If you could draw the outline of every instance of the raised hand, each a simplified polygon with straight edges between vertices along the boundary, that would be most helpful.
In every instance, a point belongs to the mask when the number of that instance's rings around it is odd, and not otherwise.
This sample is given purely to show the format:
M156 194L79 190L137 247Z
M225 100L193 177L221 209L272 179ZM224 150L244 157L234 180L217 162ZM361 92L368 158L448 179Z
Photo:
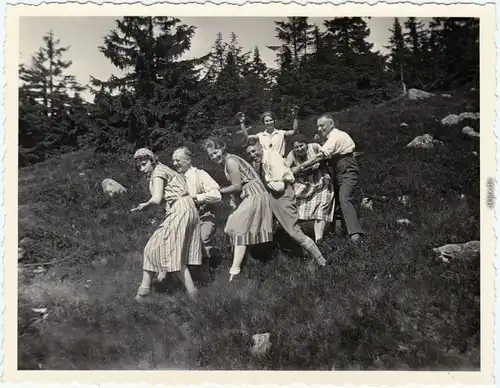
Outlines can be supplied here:
M296 118L298 114L299 108L297 105L294 105L291 110L291 116L294 118Z
M236 115L236 116L240 122L241 123L243 123L245 120L245 114L242 112L238 112Z

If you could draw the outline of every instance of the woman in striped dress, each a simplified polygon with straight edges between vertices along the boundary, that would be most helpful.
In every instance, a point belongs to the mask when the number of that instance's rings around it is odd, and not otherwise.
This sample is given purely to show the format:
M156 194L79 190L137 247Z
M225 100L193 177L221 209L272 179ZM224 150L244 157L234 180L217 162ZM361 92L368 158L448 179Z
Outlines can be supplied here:
M201 265L202 259L202 254L199 215L193 200L189 194L186 181L181 175L158 161L152 151L142 148L133 155L137 167L143 174L150 176L149 187L152 196L148 201L137 206L131 211L140 211L152 205L165 205L166 211L166 216L163 222L150 238L144 250L143 273L143 278L135 299L140 301L147 297L150 293L153 277L157 273L157 280L161 282L166 276L168 272L174 272L186 288L191 297L197 292L187 265Z
M247 246L269 242L273 239L272 216L268 194L258 174L248 162L239 156L226 152L226 145L218 139L208 139L203 146L212 161L224 166L224 172L231 185L220 189L222 195L231 195L234 212L229 215L224 231L229 237L234 248L232 266L230 270L230 281L240 273L241 265L247 251Z
M307 170L300 174L293 168L315 157L320 151L320 145L315 143L308 143L305 137L301 134L297 134L292 137L293 150L287 155L286 162L294 174L296 179L294 185L294 189L296 196L298 211L300 220L314 220L314 224L315 238L316 242L320 241L323 237L326 224L333 222L334 214L334 193L333 182L327 170L318 163Z

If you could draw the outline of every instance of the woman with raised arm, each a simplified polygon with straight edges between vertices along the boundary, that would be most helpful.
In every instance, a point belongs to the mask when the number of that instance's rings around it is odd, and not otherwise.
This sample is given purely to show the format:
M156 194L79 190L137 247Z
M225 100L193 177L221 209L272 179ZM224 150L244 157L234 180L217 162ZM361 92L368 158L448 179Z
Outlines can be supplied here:
M298 107L294 106L291 111L291 115L293 119L293 130L280 130L275 128L276 118L273 112L267 111L262 114L260 118L262 122L265 126L265 130L255 135L249 135L247 127L245 125L245 115L241 112L237 113L237 117L240 122L241 132L247 138L257 137L265 150L271 148L275 149L283 158L285 154L286 138L295 134L298 129L298 122L297 117L298 111Z
M240 273L243 260L247 251L247 246L269 242L273 240L272 213L267 192L258 174L246 160L236 155L227 153L225 143L218 139L213 138L204 141L204 147L210 159L216 163L223 166L226 177L229 181L230 185L219 190L222 195L231 195L234 211L229 216L224 231L229 237L234 248L233 255L233 261L230 271L230 281Z
M325 165L321 163L317 163L301 173L298 171L297 167L308 160L313 159L316 155L320 153L321 146L316 143L308 143L306 138L300 134L296 134L290 138L294 149L287 155L286 162L287 166L291 168L296 180L294 183L299 219L302 220L314 220L314 230L316 243L323 239L326 223L332 223L334 214L334 193L333 180L330 176Z
M132 212L141 211L151 206L166 204L166 216L164 221L150 238L144 250L143 277L135 299L139 301L146 300L150 294L153 277L157 274L157 280L161 282L166 276L168 272L174 272L186 288L190 296L194 297L197 291L187 265L202 265L202 252L199 217L197 209L193 200L189 194L186 181L182 176L159 161L151 150L144 148L135 151L134 158L137 169L149 178L149 186L151 197L147 202L139 204Z

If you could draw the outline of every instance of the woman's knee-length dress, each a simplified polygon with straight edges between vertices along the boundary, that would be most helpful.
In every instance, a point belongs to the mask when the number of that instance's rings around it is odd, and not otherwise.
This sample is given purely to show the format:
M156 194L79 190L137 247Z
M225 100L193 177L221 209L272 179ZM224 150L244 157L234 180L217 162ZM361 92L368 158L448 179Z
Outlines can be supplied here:
M229 216L224 231L229 236L233 246L244 245L253 245L273 241L272 214L268 194L261 180L254 168L245 160L233 154L228 154L227 157L235 160L238 164L242 182L242 189L237 208ZM225 167L225 174L228 180L231 179Z
M323 220L328 222L332 222L334 217L334 194L333 181L326 169L318 166L312 173L296 176L296 181L294 184L294 189L296 196L297 206L300 220ZM320 147L319 144L313 143L307 145L307 152L305 158L300 158L292 150L289 155L293 162L291 167L302 163L315 157L319 151Z
M202 261L202 253L199 214L194 202L188 193L187 184L183 176L163 164L159 163L153 171L150 182L150 191L153 191L153 178L158 177L164 180L164 200L166 207L166 216L163 222L150 238L144 250L144 259L143 270L158 272L164 270L171 272L178 271L187 264L192 265L200 265Z

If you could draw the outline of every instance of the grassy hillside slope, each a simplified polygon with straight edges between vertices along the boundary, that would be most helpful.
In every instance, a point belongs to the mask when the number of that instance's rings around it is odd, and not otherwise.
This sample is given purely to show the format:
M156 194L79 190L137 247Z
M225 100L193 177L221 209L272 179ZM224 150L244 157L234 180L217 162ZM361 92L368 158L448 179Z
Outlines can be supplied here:
M192 303L172 277L164 294L156 294L153 304L139 306L132 301L141 278L142 250L161 215L161 211L132 214L128 210L148 197L147 184L136 175L129 155L96 156L89 152L73 153L19 171L19 235L32 240L23 264L60 261L36 271L37 265L19 267L19 369L253 369L308 370L353 369L470 370L479 368L479 261L460 261L445 263L436 258L431 249L448 243L479 240L479 154L479 141L465 137L460 129L469 123L479 131L479 121L444 127L439 121L448 114L465 112L467 100L434 98L423 101L401 101L381 106L361 106L336 115L338 127L349 132L364 154L360 160L362 172L360 197L387 196L389 201L374 201L373 211L361 209L360 217L369 237L364 245L355 249L336 235L329 236L331 264L324 269L311 269L303 259L278 252L269 259L248 263L242 281L228 285L229 249L223 248L225 258L214 280L201 287L200 300ZM252 334L271 332L272 349L266 357L254 358L249 352ZM416 135L431 134L445 144L429 151L404 148ZM128 193L111 199L101 192L101 181L108 176L128 187ZM223 173L195 146L195 163L223 183ZM222 203L219 215L221 227L228 213L227 205ZM301 122L303 132L312 132L314 121ZM220 227L216 245L228 247ZM397 196L409 195L409 206L398 203ZM396 224L398 218L408 218L412 223L409 227ZM162 161L170 163L171 149L161 153ZM47 317L35 314L32 308L47 308Z

